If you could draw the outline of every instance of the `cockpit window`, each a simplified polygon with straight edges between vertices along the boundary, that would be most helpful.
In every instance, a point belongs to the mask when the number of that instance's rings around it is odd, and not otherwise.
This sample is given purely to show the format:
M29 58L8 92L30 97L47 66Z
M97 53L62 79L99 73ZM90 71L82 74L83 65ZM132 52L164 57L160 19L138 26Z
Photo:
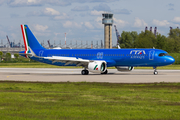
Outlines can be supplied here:
M167 53L160 53L159 56L169 56L169 54Z

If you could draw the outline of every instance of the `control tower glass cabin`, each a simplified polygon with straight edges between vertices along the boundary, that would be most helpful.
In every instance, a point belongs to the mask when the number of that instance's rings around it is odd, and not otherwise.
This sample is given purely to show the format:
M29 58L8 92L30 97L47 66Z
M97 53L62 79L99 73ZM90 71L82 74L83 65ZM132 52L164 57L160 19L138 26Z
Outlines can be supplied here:
M113 18L113 14L111 13L103 13L102 15L103 19L102 20L102 24L104 24L104 48L112 48L112 30Z

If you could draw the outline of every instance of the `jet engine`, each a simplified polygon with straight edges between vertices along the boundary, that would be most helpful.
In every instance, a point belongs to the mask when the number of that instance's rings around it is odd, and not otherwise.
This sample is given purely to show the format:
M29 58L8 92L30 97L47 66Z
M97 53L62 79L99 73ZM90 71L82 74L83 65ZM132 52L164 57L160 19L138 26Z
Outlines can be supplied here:
M104 61L93 61L95 62L90 62L88 65L88 70L95 73L104 73L107 69L106 62Z
M115 66L118 71L131 71L135 68L134 67L130 66Z

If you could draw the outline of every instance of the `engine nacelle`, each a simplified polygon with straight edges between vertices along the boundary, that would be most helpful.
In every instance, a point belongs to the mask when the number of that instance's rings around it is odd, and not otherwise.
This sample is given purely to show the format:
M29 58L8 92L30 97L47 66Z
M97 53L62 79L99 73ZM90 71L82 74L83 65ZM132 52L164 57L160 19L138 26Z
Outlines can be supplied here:
M115 66L118 71L131 71L135 68L134 67L130 66Z
M90 62L88 65L88 70L95 73L104 73L105 72L107 68L106 63L105 61L93 61L95 62Z

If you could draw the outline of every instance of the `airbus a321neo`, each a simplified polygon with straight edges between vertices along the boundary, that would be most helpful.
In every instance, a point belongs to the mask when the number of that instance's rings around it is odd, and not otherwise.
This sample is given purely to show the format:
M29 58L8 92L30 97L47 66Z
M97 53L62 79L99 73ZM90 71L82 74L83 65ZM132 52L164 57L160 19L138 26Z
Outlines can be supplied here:
M157 70L155 69L159 66L164 66L169 65L175 62L175 59L169 55L166 51L158 49L47 49L41 46L27 25L21 25L22 33L24 41L25 47L25 51L21 51L20 54L21 55L28 58L41 62L53 65L62 66L82 66L85 68L81 72L82 75L88 75L90 70L90 72L92 72L102 74L108 74L107 67L111 67L115 66L116 67L118 71L130 71L134 69L132 68L138 66L145 67L143 66L153 67L154 69L154 75L158 74Z

